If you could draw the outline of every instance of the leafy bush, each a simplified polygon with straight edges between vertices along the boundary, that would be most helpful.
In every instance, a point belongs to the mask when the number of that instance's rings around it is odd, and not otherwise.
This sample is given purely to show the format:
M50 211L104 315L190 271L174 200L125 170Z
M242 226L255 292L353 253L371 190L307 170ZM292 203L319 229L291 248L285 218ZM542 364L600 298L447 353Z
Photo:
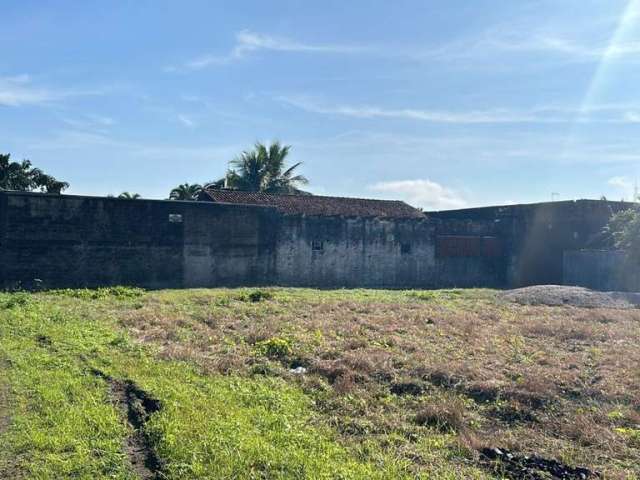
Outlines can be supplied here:
M98 300L96 299L105 299L109 297L113 297L121 299L130 298L135 298L139 297L145 293L145 290L137 287L117 286L92 289L64 289L52 291L51 293L57 295L62 295L74 298Z
M15 292L17 293L12 293L3 305L5 309L11 309L17 307L24 307L28 306L31 302L32 298L30 294L26 292Z
M269 300L273 298L273 294L267 290L257 289L259 290L254 290L245 295L243 294L240 299L243 301L247 301L255 303L265 300Z
M261 341L256 343L254 351L259 355L266 356L271 358L282 359L290 356L293 352L293 348L292 341L289 339L278 337L274 337L267 340Z
M612 216L604 230L605 235L610 246L627 251L632 259L640 264L640 210L637 208L630 209L618 212Z

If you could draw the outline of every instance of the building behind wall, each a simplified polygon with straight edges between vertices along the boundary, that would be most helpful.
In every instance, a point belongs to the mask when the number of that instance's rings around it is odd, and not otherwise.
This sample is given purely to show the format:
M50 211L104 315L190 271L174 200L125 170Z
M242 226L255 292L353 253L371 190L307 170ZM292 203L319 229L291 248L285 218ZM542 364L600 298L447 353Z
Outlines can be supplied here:
M4 192L0 196L0 231L1 281L5 288L33 286L34 282L49 288L128 284L154 288L172 288L278 284L282 285L327 287L356 286L401 287L435 286L433 240L433 226L420 212L400 202L368 202L342 199L338 203L347 211L305 214L284 212L273 206L202 202L158 201ZM363 204L376 207L368 216L365 211L352 212L354 207L362 208Z
M626 207L618 202L583 201L470 209L425 214L402 202L313 196L302 197L219 191L209 193L203 202L140 200L11 192L0 192L0 281L4 289L37 284L47 288L124 284L158 288L270 285L333 287L434 288L447 287L499 287L562 282L562 251L584 247L600 232L611 212Z
M633 204L625 202L616 202L597 200L577 200L518 205L475 208L437 212L430 212L428 216L448 222L457 221L463 225L462 229L472 236L472 230L481 226L500 240L504 261L504 285L509 288L541 284L563 284L563 260L564 252L589 248L600 243L604 227L613 213L630 208Z

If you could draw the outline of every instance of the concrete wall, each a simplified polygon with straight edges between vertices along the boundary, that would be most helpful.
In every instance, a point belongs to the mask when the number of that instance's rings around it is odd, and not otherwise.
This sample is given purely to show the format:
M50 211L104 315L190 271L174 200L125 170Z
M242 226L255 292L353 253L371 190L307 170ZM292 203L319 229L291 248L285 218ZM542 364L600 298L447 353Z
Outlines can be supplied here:
M190 287L230 286L272 284L276 278L275 254L279 217L273 209L262 207L254 207L205 203L182 202L184 211L183 286Z
M501 239L505 263L505 277L503 285L507 287L516 287L540 284L561 284L563 280L563 254L565 250L576 250L590 247L596 242L612 213L628 208L632 205L628 203L590 200L579 200L533 204L478 208L428 213L430 217L450 221L466 222L476 226L472 228L482 228Z
M640 291L640 273L635 265L630 263L625 252L621 251L598 250L565 251L563 260L564 276L564 284L585 287L597 290L608 291Z
M255 284L267 282L273 270L272 254L274 250L275 226L269 219L274 215L272 211L261 208L169 201L128 200L107 198L14 193L1 193L0 198L0 255L2 267L0 280L5 288L33 286L36 278L43 287L73 287L121 284L142 286L150 288L194 286Z
M274 208L197 202L159 201L4 192L0 194L0 285L6 288L32 286L36 278L44 288L127 284L155 288L203 287L250 285L287 285L292 286L417 288L486 287L510 288L515 286L563 282L563 251L586 248L598 234L613 211L628 207L628 203L586 201L500 207L431 213L416 219L394 219L330 216L281 215Z
M286 285L363 287L427 287L437 285L434 243L435 226L426 219L394 220L370 218L283 216L277 244L277 282Z
M38 279L46 286L88 286L117 283L126 284L138 284L151 287L168 283L178 286L182 281L182 224L168 223L167 218L171 210L161 204L146 203L142 204L124 200L23 194L2 194L2 219L3 229L2 246L3 284L8 287L18 284L29 287Z
M432 221L436 226L436 263L438 284L447 287L475 287L502 288L506 286L506 278L507 258L500 230L496 228L496 222L483 220L479 221L461 218L434 218L430 216Z
M394 287L435 285L433 228L426 219L389 221L373 219L329 217L282 216L272 208L195 202L158 201L4 192L0 194L0 284L5 288L40 286L44 288L97 286L119 284L138 285L149 288L167 288L274 284L328 287L353 286L381 286Z

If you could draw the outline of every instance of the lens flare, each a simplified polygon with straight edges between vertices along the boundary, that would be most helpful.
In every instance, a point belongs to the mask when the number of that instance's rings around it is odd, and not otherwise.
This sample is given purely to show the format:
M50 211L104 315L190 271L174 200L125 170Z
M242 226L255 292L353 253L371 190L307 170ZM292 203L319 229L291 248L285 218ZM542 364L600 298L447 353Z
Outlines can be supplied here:
M593 109L602 93L606 91L609 78L612 71L611 65L615 59L626 53L625 43L640 18L640 0L629 0L621 14L615 29L609 40L607 47L602 52L597 66L581 103L571 131L567 137L563 151L563 157L567 157L572 151L578 136L578 127L587 117Z

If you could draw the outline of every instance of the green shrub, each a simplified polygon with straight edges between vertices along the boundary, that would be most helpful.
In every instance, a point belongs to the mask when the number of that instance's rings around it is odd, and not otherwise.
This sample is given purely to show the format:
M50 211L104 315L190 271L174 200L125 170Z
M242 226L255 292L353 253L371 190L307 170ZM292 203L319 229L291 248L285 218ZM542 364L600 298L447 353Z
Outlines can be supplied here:
M50 293L56 295L61 295L75 298L96 300L101 299L105 299L109 297L113 297L121 299L130 298L135 298L139 297L145 293L145 290L137 287L119 286L115 286L111 287L105 287L93 289L81 288L83 289L64 289L51 291Z
M247 301L255 303L265 300L269 300L273 298L273 294L267 290L257 289L259 290L254 290L245 295L240 296L243 301Z
M257 342L255 346L255 351L258 355L265 356L272 358L281 359L288 357L293 353L292 341L289 339L278 337L274 337L267 340Z
M11 309L17 307L24 307L28 306L31 302L32 298L31 294L24 292L17 292L9 295L9 297L3 305L5 309Z

